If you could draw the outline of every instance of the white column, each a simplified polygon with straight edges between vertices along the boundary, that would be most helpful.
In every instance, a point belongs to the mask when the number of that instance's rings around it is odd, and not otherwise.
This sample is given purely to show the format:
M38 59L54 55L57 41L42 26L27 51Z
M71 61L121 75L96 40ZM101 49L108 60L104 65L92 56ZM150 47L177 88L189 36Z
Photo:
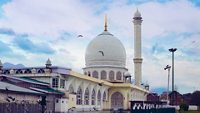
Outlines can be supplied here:
M98 104L98 90L99 89L95 90L95 105L97 108Z
M101 70L97 70L98 74L98 79L101 79Z
M92 91L94 90L89 89L89 105L92 105L92 101L91 103L92 99Z
M103 93L101 91L101 95L100 106L101 111L103 108Z
M110 70L105 70L106 72L106 80L109 80L109 74Z
M114 71L113 69L114 73L114 80L116 80L117 71L116 70Z

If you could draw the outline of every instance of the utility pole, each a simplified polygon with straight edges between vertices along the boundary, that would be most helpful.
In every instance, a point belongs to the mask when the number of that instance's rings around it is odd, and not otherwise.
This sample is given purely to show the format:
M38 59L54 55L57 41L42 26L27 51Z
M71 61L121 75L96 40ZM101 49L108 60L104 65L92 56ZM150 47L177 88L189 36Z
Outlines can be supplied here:
M164 69L164 70L168 70L168 78L167 91L167 104L169 104L169 97L168 99L169 95L169 86L170 74L170 70L171 66L167 65Z
M175 89L174 91L174 52L178 49L176 48L172 48L168 50L171 52L172 52L172 95L174 93ZM175 100L175 96L173 95L172 96L172 105L174 105Z

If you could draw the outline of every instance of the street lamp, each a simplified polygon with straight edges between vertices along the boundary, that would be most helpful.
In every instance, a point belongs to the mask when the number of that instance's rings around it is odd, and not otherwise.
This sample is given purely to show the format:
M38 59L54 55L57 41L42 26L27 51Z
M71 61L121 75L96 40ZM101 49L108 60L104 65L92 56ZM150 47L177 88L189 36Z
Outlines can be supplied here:
M168 50L171 52L172 52L172 92L174 92L174 52L178 49L176 48L172 48ZM174 100L175 100L174 96L172 96L172 104L174 104Z
M167 104L169 104L169 98L168 100L169 92L169 82L170 74L170 70L171 66L168 65L163 69L166 70L168 69L168 79L167 92Z

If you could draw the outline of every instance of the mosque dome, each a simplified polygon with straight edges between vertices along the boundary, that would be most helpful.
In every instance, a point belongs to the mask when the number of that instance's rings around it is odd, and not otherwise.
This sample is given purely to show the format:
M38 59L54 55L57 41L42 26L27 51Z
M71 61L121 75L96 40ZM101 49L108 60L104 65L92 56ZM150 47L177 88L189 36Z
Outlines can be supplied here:
M87 47L85 57L86 67L104 66L122 67L125 67L126 59L126 52L124 47L120 40L115 37L106 30L104 30L104 32L95 37L89 44Z

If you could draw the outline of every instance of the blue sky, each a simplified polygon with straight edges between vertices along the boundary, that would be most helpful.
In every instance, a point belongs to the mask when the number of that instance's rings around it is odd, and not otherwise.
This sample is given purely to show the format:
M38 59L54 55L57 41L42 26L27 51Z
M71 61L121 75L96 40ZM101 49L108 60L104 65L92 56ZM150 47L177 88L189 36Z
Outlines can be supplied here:
M130 0L123 0L119 1L113 0L107 0L103 1L99 0L75 0L62 0L58 1L40 0L0 0L0 58L2 62L9 62L15 64L23 64L27 66L39 66L44 65L46 60L50 58L54 65L69 67L76 71L81 72L85 64L84 60L85 50L89 42L95 37L103 31L104 15L108 14L108 30L116 37L120 39L126 48L127 58L127 67L132 74L133 72L133 64L132 60L134 55L133 42L133 26L132 19L137 7L141 13L143 18L142 29L142 53L144 61L143 64L143 82L150 84L152 92L156 89L162 90L166 89L167 81L167 72L163 69L167 64L171 65L171 54L168 49L174 47L178 48L178 50L175 54L175 79L176 89L182 93L188 92L192 92L195 90L200 90L200 68L199 70L200 61L200 2L196 0ZM76 38L80 34L84 36L81 38Z

